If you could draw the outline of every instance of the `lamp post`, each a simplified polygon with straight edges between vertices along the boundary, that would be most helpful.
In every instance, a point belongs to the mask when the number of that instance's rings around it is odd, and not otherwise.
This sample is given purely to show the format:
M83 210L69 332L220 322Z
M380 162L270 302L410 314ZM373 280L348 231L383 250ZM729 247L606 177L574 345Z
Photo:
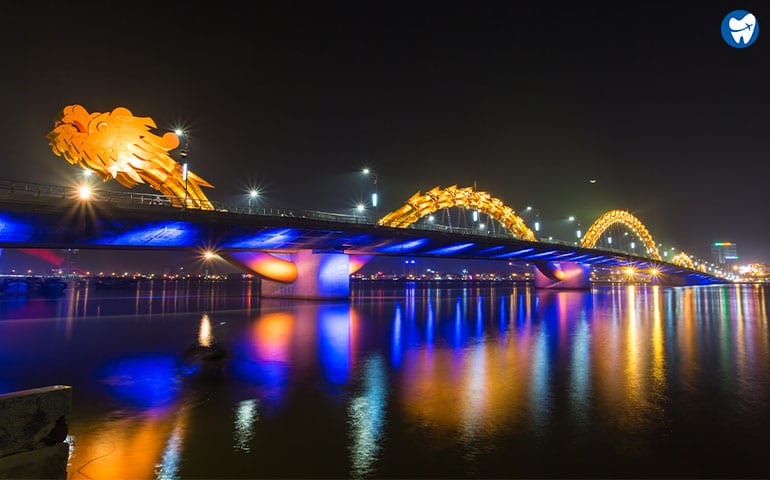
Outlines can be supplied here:
M371 204L374 209L375 219L375 223L378 215L378 206L379 202L378 193L378 175L376 171L372 169L368 168L364 168L361 172L365 175L371 175L373 181L374 191L371 195Z
M581 224L579 220L577 220L575 216L571 216L567 219L571 223L575 223L576 225L576 231L575 229L577 241L574 243L579 246L579 243L582 237L582 233Z
M533 228L536 235L539 235L541 228L540 215L540 211L536 208L530 205L524 209L524 212L529 213L533 213L534 215Z
M259 191L255 189L253 189L249 191L249 214L253 213L252 212L252 200L256 199L259 195Z
M184 200L184 204L183 208L187 208L188 202L188 163L187 159L189 151L189 136L184 130L178 129L174 132L179 136L184 137L185 141L185 145L180 152L180 156L183 162L182 174L182 178L184 182L184 187L185 193Z

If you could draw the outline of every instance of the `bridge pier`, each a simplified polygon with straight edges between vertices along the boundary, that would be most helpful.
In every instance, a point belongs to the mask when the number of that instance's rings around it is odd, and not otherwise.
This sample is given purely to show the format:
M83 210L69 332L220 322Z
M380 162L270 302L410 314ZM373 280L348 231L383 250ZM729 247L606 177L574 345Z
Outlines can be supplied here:
M535 287L547 289L590 289L591 285L590 270L590 266L573 262L536 262L534 272Z
M228 262L249 273L261 276L261 296L268 298L282 298L324 300L349 299L351 262L350 255L338 252L300 250L289 254L271 254L253 251L231 252L222 255Z

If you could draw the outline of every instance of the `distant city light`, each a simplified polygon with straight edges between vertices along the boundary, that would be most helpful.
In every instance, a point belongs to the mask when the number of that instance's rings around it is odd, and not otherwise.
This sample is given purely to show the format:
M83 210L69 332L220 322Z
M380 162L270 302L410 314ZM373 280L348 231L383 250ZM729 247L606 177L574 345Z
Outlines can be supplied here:
M250 190L249 195L252 198L256 198L258 195L259 197L259 192L255 189L251 189L253 190Z
M372 199L372 205L373 207L377 207L378 205L378 194L376 193L372 193L371 197Z
M356 206L356 210L359 212L363 212L365 210L365 206L363 204L359 204Z

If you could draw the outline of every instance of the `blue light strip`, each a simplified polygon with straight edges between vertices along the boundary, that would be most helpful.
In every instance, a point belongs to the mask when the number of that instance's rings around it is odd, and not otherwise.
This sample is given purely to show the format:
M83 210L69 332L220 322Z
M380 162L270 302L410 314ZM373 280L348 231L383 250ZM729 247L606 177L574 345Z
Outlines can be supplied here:
M295 240L299 237L299 231L295 229L271 229L259 233L255 235L251 235L221 244L221 248L278 248L282 247L288 243Z
M384 253L391 253L410 252L426 244L429 240L426 238L421 238L419 239L411 240L381 248L377 249L374 249L374 251L378 251Z
M465 243L461 244L453 245L428 251L423 253L429 255L443 255L455 253L475 246L475 243Z
M517 250L519 251L510 252L493 256L492 258L509 258L515 256L521 255L536 250L533 248L526 248L528 249Z
M553 257L553 259L558 259L566 257L573 255L576 255L576 252L569 252L571 253L567 253L559 255Z
M556 250L550 250L552 251L543 252L536 254L526 256L526 258L530 258L529 259L533 258L537 258L553 254L559 252Z
M490 253L505 249L505 246L501 245L485 249L478 252L479 255L489 254Z
M595 264L602 264L616 260L613 258L608 258L606 259L594 262L592 263Z

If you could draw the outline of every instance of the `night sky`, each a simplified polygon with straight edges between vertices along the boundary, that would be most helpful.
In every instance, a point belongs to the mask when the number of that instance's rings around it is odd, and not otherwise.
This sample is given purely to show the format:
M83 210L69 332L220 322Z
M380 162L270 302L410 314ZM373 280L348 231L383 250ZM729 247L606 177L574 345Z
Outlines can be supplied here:
M348 212L371 188L359 170L366 165L378 171L382 213L400 206L413 193L440 186L477 184L519 211L529 204L539 208L544 226L575 214L586 227L607 209L624 208L641 218L658 241L707 258L712 241L736 241L741 261L770 261L769 183L770 137L770 4L766 1L596 3L588 2L202 2L70 2L0 1L1 82L0 178L67 185L80 171L52 153L45 137L60 109L76 102L94 113L125 105L136 115L153 117L161 132L180 126L191 132L190 168L217 187L204 190L211 200L245 203L248 187L259 186L264 194L260 205ZM727 47L719 32L723 16L735 8L754 12L761 26L757 42L745 50Z

